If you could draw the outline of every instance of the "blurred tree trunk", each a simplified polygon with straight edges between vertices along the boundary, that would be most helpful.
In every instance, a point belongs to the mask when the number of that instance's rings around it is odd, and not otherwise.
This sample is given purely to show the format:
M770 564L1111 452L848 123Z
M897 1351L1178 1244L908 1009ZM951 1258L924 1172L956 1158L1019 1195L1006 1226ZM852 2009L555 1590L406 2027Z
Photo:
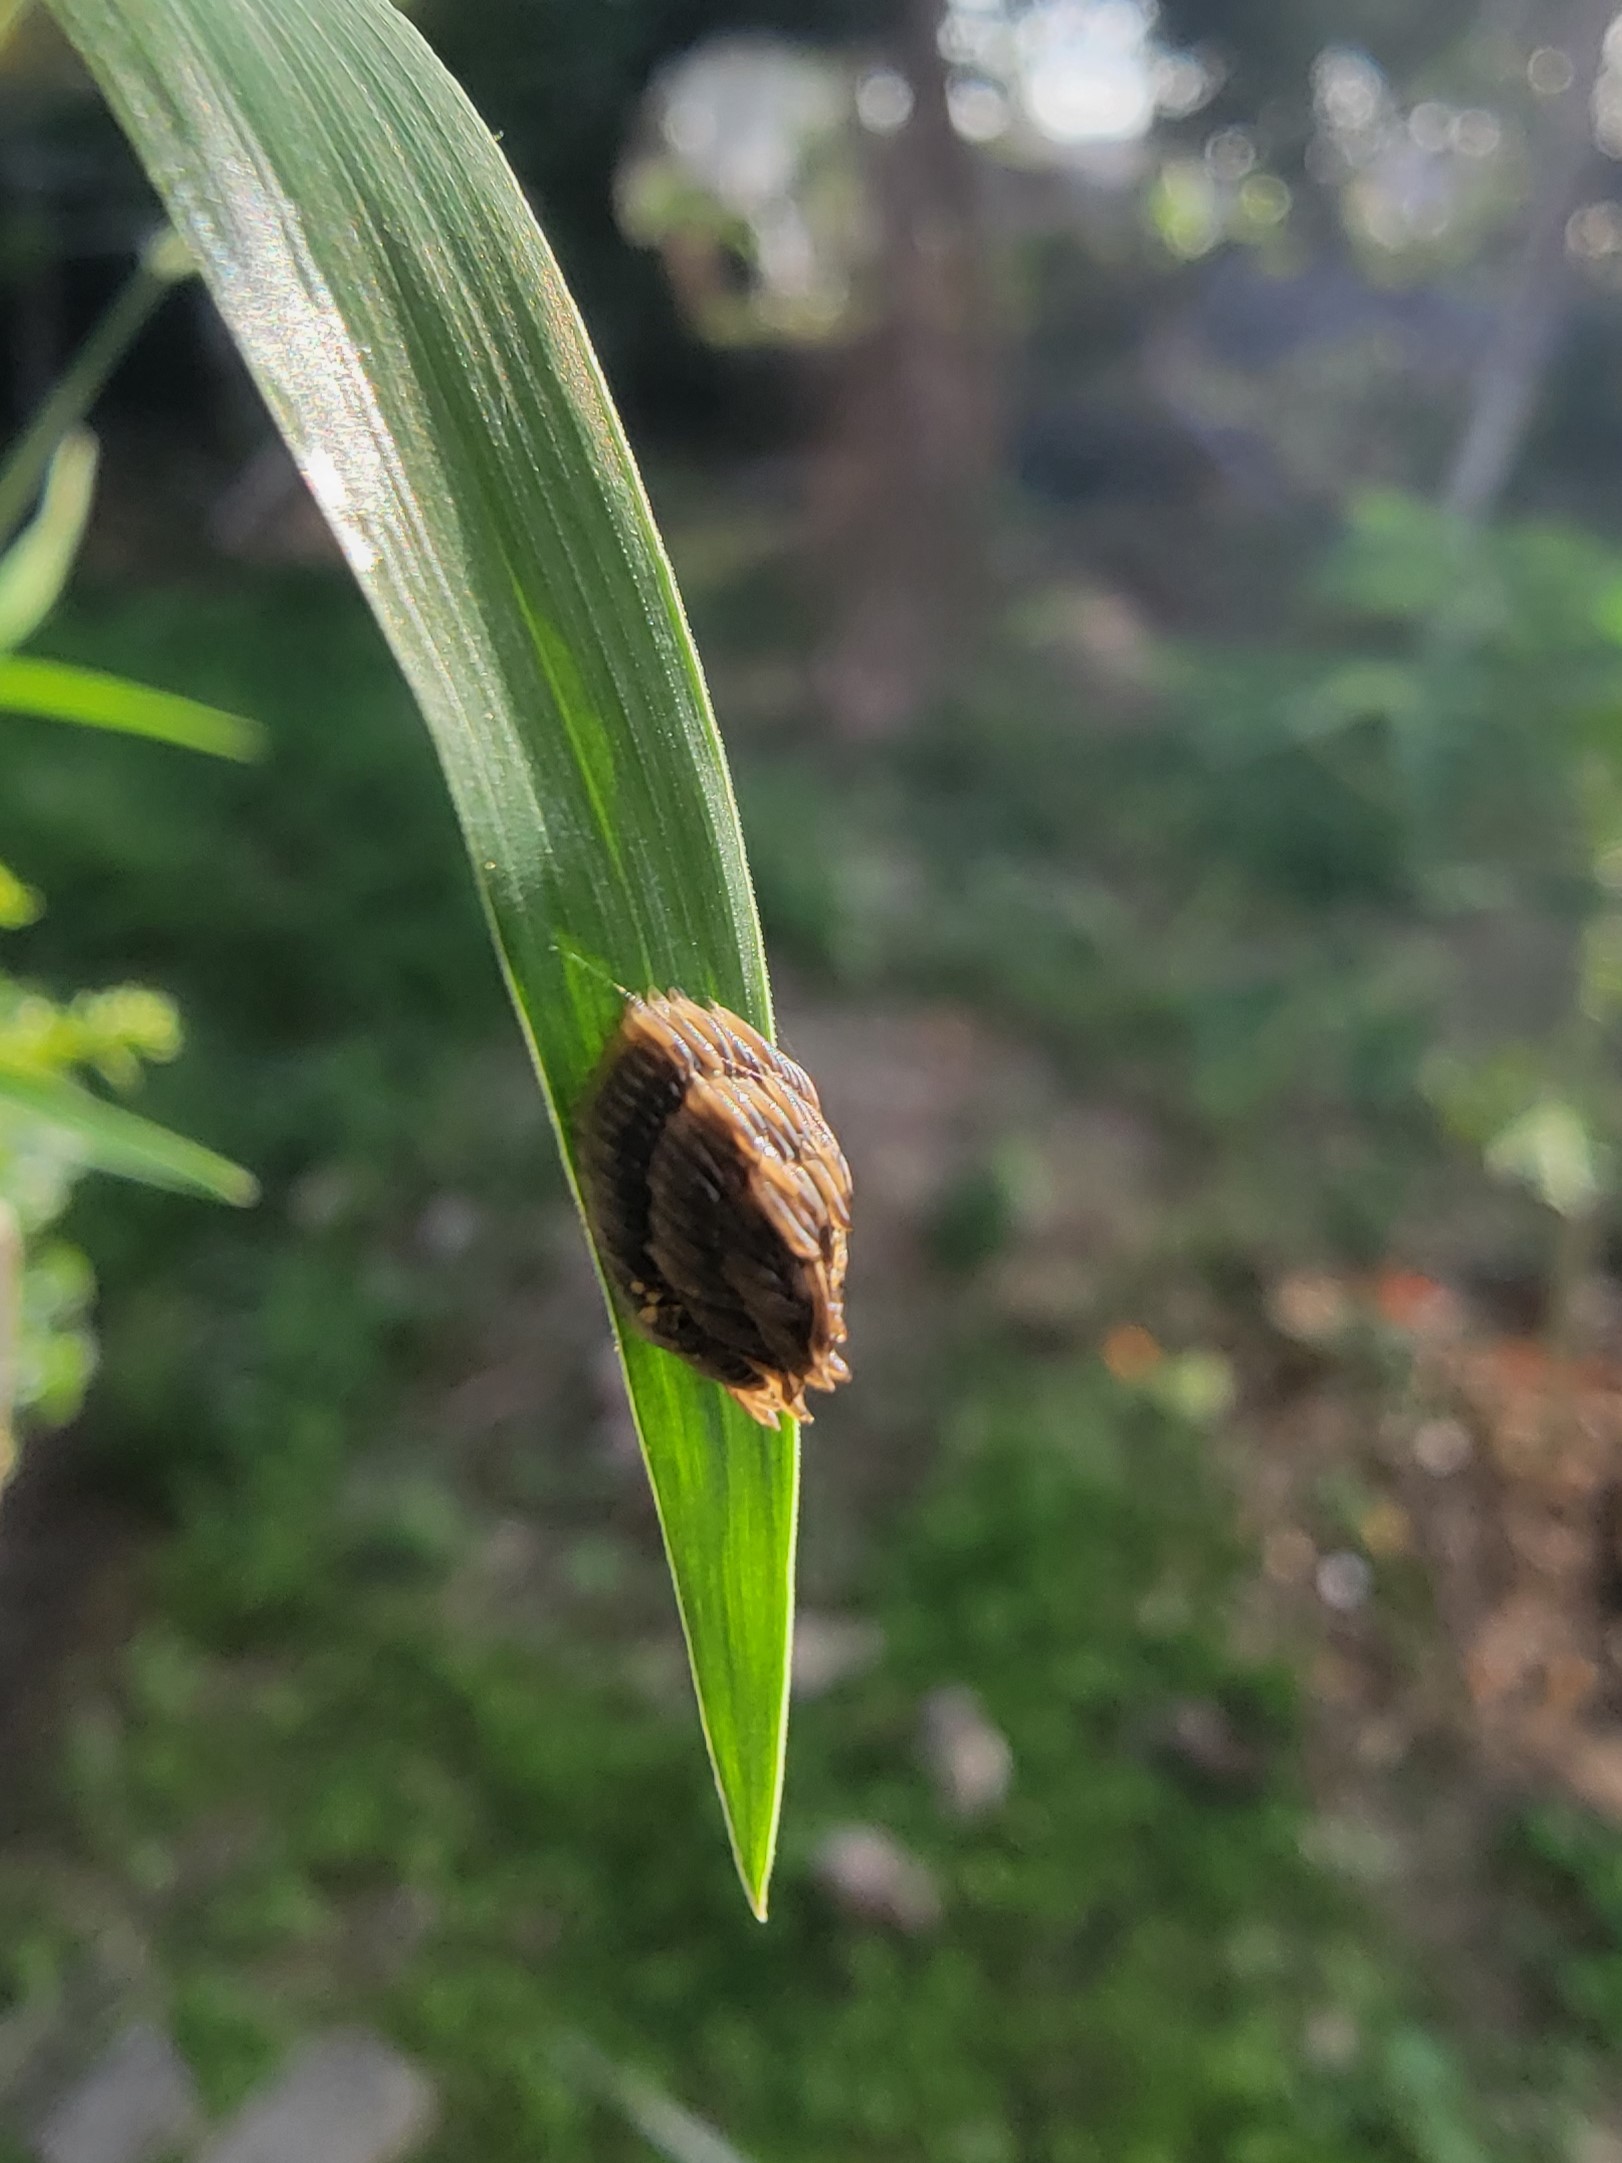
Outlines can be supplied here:
M1502 296L1497 321L1475 372L1466 421L1443 492L1446 507L1475 524L1490 517L1513 471L1569 313L1572 275L1567 261L1566 230L1569 217L1582 201L1586 179L1598 162L1592 131L1592 101L1616 0L1574 0L1560 44L1572 64L1573 82L1552 101L1541 172L1535 176L1528 222L1519 257Z
M912 90L911 114L893 134L871 141L871 184L881 223L880 321L838 358L812 474L811 532L832 620L816 666L818 690L838 732L853 738L883 738L904 728L933 695L971 640L986 597L985 516L999 433L974 154L950 124L945 67L939 50L940 0L899 0L888 59Z

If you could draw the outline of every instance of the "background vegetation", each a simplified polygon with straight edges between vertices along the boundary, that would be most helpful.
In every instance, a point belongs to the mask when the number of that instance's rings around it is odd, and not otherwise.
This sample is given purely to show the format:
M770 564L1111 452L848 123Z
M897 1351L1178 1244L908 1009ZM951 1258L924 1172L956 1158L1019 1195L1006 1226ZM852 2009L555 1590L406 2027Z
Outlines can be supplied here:
M417 2057L441 2093L431 2157L628 2156L698 2138L639 2106L641 2076L756 2157L1614 2159L1621 2137L1617 1493L1622 1381L1615 1261L1622 567L1615 508L1618 246L1608 12L1233 6L1016 8L503 7L420 15L533 189L624 399L716 687L784 1015L853 1151L861 1199L852 1385L808 1435L801 1684L773 1925L747 1920L718 1841L652 1521L586 1268L431 759L401 687L193 288L168 299L98 408L106 477L81 576L30 651L154 683L262 723L268 755L238 766L17 719L0 735L0 856L50 907L6 936L6 969L55 996L138 981L174 998L187 1039L137 1101L261 1180L253 1212L87 1181L67 1228L96 1271L100 1371L70 1427L37 1418L0 1538L0 1721L9 1766L0 1861L0 2091L19 2152L71 2067L136 2013L163 2022L220 2114L311 2031L364 2019ZM13 419L20 423L150 226L151 207L70 64L36 27L9 60L5 233Z

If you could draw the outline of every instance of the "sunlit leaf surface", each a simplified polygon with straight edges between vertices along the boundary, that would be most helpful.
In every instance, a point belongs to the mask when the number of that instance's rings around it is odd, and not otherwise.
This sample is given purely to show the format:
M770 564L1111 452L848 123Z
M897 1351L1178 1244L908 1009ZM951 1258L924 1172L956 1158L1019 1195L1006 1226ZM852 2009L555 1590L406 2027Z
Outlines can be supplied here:
M437 744L510 986L571 1165L573 1116L628 989L678 988L770 1026L768 987L728 777L667 564L589 346L534 219L489 134L410 24L381 0L53 0L54 11L104 86L214 294L416 693ZM797 1484L797 1436L759 1429L720 1391L638 1340L621 1345L682 1611L706 1736L750 1902L763 1912L781 1789Z

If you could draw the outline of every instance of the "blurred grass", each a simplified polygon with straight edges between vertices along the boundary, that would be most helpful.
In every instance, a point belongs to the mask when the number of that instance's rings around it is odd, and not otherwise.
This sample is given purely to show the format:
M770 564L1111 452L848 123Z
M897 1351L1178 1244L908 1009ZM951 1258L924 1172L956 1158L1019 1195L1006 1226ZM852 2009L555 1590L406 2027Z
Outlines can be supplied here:
M305 2025L339 2010L380 2018L445 2084L446 2122L434 2163L637 2153L558 2069L547 2037L579 2027L760 2154L799 2157L1254 2154L1304 2162L1445 2154L1411 2129L1380 2052L1409 2028L1400 1999L1358 1943L1348 1902L1303 1859L1304 1809L1288 1766L1289 1687L1222 1650L1234 1561L1194 1435L1074 1368L1035 1383L987 1374L950 1430L933 1490L890 1536L869 1604L888 1642L876 1671L805 1709L774 1931L759 1937L732 1915L725 1864L703 1837L708 1787L671 1694L650 1706L625 1658L584 1645L457 1633L443 1618L466 1554L448 1510L406 1535L398 1494L346 1505L321 1451L225 1545L195 1516L170 1552L169 1584L186 1596L137 1638L116 1695L81 1723L60 1793L76 1876L88 1867L135 1909L151 1936L181 2042L216 2107L232 2103ZM913 1939L839 1917L810 1882L815 1840L853 1817L890 1827L937 1875L947 1920ZM919 1696L945 1680L974 1685L1011 1740L1017 1771L1011 1803L979 1825L945 1818L915 1760ZM1221 1702L1259 1752L1256 1779L1214 1783L1166 1752L1169 1715L1188 1696ZM49 1989L74 1960L73 1931L39 1915L38 1882L0 1881L10 1988ZM263 1556L297 1558L243 1658L228 1651ZM1302 2040L1308 2019L1338 2011L1360 2039L1351 2064L1315 2065Z
M407 1239L414 1219L450 1179L471 1204L524 1191L541 1211L565 1190L520 1046L512 1045L503 994L431 751L411 725L408 698L369 619L335 580L295 576L266 588L180 593L66 608L44 644L88 663L119 654L198 695L251 701L266 724L271 755L254 769L213 769L112 740L88 742L44 724L14 723L2 748L17 861L50 866L56 904L13 948L19 970L51 982L127 972L166 984L191 1003L195 1057L153 1079L152 1115L181 1123L206 1111L225 1150L255 1163L269 1198L234 1238L219 1240L158 1198L136 1197L128 1210L84 1194L76 1217L116 1289L104 1312L109 1357L121 1378L90 1407L90 1442L142 1501L164 1504L211 1458L240 1447L223 1434L214 1395L245 1356L244 1317L255 1317L264 1356L309 1363L311 1396L343 1402L368 1369L367 1317L408 1299L402 1267L366 1268L369 1243Z

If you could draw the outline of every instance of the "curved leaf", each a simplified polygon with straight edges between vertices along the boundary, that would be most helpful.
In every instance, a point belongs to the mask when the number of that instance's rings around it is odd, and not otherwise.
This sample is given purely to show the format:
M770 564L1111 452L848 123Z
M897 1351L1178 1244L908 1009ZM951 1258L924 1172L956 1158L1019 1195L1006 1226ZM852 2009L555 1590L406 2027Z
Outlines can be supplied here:
M572 1118L629 990L677 988L771 1025L767 981L730 784L670 572L595 360L551 255L491 136L409 23L382 0L53 0L53 10L103 85L196 259L414 689L437 744L512 994L572 1168ZM759 1429L717 1388L633 1337L621 1351L666 1540L712 1760L745 1890L763 1913L781 1790L798 1471L797 1435Z

